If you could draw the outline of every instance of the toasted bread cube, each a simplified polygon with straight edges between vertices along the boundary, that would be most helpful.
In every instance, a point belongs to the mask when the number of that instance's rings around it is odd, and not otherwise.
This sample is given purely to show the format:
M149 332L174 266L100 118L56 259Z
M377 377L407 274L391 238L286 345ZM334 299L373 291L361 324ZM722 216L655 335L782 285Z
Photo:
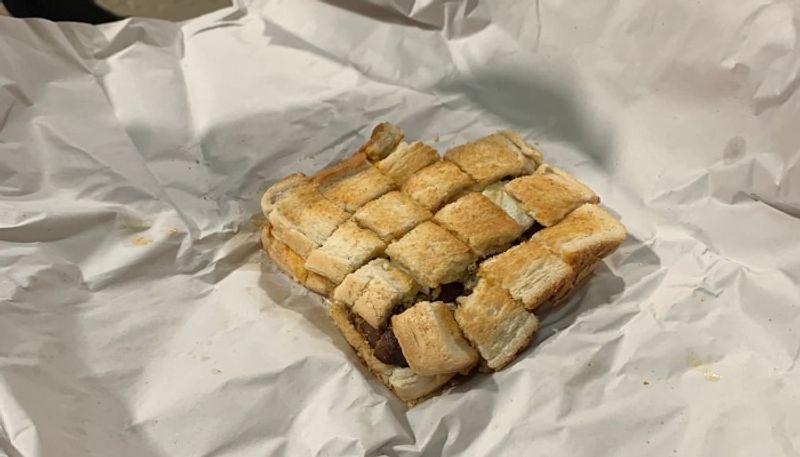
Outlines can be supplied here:
M529 228L534 224L534 220L527 213L524 207L514 198L507 193L504 188L505 182L497 182L486 187L481 193L489 199L493 203L499 207L523 229L523 232Z
M470 296L458 298L459 305L455 311L455 318L467 339L476 347L490 369L498 370L510 363L517 354L528 346L539 326L538 320L534 314L526 311L522 304L515 300L502 287L480 280Z
M271 236L275 239L286 245L298 254L304 260L314 248L320 246L298 229L279 211L272 211L269 216L268 222L271 226Z
M384 327L394 307L407 302L412 299L417 290L417 284L408 276L386 259L375 259L345 277L344 281L335 289L333 296L334 300L345 304L352 308L354 312L362 317L368 324L377 329Z
M563 259L574 268L578 274L592 265L598 260L613 252L624 240L627 234L625 227L615 218L599 206L591 204L585 204L572 212L560 223L552 227L543 229L532 237L560 254Z
M363 154L351 157L334 166L321 171L313 178L319 183L320 192L327 198L336 203L345 210L352 213L368 202L394 189L396 186L393 180L381 172L370 163Z
M407 270L418 283L430 288L462 279L475 258L468 246L456 238L445 229L427 220L387 247L386 252L392 259Z
M470 143L458 146L447 151L444 156L445 160L453 162L476 181L478 188L482 189L488 185L508 176L518 176L533 171L536 166L535 161L525 156L519 147L501 133L496 133Z
M321 275L337 284L341 282L347 274L353 271L368 261L383 253L386 245L376 234L369 230L359 227L354 221L350 220L341 225L325 242L321 247L312 251L306 261L305 268Z
M458 238L467 243L474 253L481 257L504 250L518 237L522 234L523 229L499 207L481 193L470 193L447 205L437 212L434 217L434 221L456 234Z
M550 251L542 244L533 239L527 241L485 261L480 267L478 273L480 278L504 287L514 299L521 301L527 309L532 310L549 299L566 285L570 285L574 277L574 273L571 267L562 260L560 256Z
M415 142L410 145L401 143L394 152L375 165L378 169L398 183L403 183L412 175L423 168L429 166L440 159L435 149L421 142Z
M508 193L519 201L532 217L543 226L548 227L557 223L573 210L585 203L596 203L600 200L593 191L566 173L554 167L547 165L541 165L534 174L518 178L506 184L505 188Z
M261 230L261 239L263 248L279 268L280 268L293 279L302 285L305 281L308 273L304 267L304 259L285 244L273 237L271 233L271 228L269 224L265 224Z
M403 312L392 317L392 329L410 368L416 373L423 376L431 376L444 373L467 372L478 360L478 354L463 337L451 311L445 303L424 301L417 304Z
M404 138L404 134L402 130L387 121L379 124L374 128L370 139L358 150L357 155L362 154L366 156L370 161L375 162L384 158L393 153Z
M401 190L421 205L430 211L435 211L445 203L455 198L473 185L474 181L454 164L446 161L437 161L414 174L403 183Z
M432 215L429 211L401 192L395 191L386 194L360 208L354 215L355 220L361 225L375 232L382 239L388 242L403 235L423 221L430 219Z
M322 244L342 222L348 219L349 215L344 211L321 195L315 186L309 185L302 185L289 190L276 202L269 215L269 221L273 228L273 235L304 257L314 248Z

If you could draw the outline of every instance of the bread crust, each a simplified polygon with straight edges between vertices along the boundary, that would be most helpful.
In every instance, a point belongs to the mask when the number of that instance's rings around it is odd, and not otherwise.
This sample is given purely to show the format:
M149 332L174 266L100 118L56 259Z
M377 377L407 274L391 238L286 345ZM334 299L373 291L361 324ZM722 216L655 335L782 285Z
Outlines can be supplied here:
M298 229L278 211L271 211L268 222L271 226L271 233L272 237L280 241L288 246L297 253L304 259L309 255L312 250L318 247L318 244L313 241Z
M301 186L311 185L311 179L301 173L297 173L286 176L269 187L264 193L260 202L261 209L265 217L269 216L276 203L289 192Z
M477 256L482 257L505 250L511 243L522 234L524 228L519 225L500 208L482 194L473 192L462 197L439 210L434 217L434 221L454 233L459 239L467 244Z
M308 273L304 267L304 259L285 244L274 238L271 232L271 227L268 223L261 227L261 236L262 248L272 259L277 266L298 283L303 284L307 277Z

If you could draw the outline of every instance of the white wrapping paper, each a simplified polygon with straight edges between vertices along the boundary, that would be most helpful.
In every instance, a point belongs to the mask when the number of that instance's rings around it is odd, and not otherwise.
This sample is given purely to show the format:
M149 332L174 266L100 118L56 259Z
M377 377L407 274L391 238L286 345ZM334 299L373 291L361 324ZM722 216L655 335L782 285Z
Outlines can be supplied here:
M505 0L501 1L387 0L251 1L181 24L135 19L100 27L0 18L0 453L13 457L71 456L437 456L441 455L654 456L800 456L800 148L800 4L790 1ZM366 372L322 311L321 300L262 262L252 218L261 191L276 179L294 171L312 172L352 152L383 119L441 150L500 128L514 128L540 147L548 160L588 182L630 229L629 239L557 315L548 316L534 345L501 373L479 377L408 411Z

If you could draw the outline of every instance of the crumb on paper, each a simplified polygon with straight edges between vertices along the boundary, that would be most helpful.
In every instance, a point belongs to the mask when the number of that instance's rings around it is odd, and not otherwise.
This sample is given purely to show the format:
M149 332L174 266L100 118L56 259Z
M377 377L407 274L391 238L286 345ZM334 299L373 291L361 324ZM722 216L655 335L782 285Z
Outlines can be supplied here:
M154 241L152 240L144 237L140 235L135 235L132 239L132 241L133 245L138 246L144 246L148 245Z
M643 385L648 386L646 385L650 385L650 382L648 380L644 380L643 383Z
M440 135L437 133L434 139L434 142L437 143L440 141Z
M169 236L173 236L177 234L178 232L178 230L176 228L172 228L168 230L168 234Z
M721 380L721 376L712 370L710 366L704 363L695 355L690 353L687 357L687 364L690 368L703 374L703 377L708 381L713 382L717 382Z

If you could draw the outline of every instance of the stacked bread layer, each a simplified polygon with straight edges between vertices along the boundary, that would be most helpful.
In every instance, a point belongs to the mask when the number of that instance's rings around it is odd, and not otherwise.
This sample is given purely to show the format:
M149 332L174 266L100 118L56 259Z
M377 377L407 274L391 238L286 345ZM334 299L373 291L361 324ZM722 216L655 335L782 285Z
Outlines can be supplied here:
M413 403L441 389L445 384L468 374L477 366L489 371L501 369L529 344L539 326L535 311L544 304L555 306L604 258L625 239L625 228L597 204L599 200L593 191L562 170L542 163L542 155L514 132L502 131L449 150L441 158L432 147L419 142L405 143L401 130L385 122L374 129L371 139L354 155L312 176L294 174L269 187L261 201L267 222L261 230L264 249L278 266L298 282L330 299L329 312L349 343L378 378L406 402Z

